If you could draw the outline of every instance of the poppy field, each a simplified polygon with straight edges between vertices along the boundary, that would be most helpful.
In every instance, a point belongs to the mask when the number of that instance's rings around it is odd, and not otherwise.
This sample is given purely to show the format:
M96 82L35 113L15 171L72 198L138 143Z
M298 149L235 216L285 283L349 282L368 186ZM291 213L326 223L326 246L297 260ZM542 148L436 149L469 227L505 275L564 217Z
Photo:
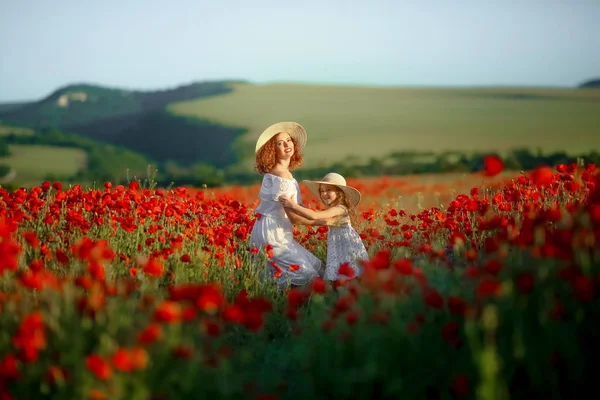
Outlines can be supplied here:
M578 164L543 167L514 176L503 176L500 163L491 158L477 180L486 175L485 184L464 189L470 180L428 188L394 177L348 181L364 194L355 226L370 253L362 275L330 283L317 278L306 287L281 291L259 275L268 266L270 248L252 248L249 243L258 187L211 189L158 189L149 182L133 181L127 186L105 183L99 190L48 182L32 188L0 192L0 399L157 399L203 398L236 399L377 399L420 398L433 399L576 398L594 388L595 366L600 350L596 332L600 322L600 178L595 165ZM322 260L326 254L327 228L296 227L295 238ZM306 205L318 206L301 185Z

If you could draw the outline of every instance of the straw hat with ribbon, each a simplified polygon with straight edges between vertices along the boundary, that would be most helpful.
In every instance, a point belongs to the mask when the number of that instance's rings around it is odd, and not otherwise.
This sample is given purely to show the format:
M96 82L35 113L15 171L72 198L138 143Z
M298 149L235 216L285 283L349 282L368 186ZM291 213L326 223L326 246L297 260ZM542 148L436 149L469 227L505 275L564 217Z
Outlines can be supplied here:
M346 185L346 180L342 175L335 173L328 173L323 179L318 181L304 180L302 181L315 196L320 199L319 188L321 184L333 185L341 189L344 193L350 204L354 207L358 205L361 199L361 195L359 191L352 187Z
M305 146L307 139L307 135L305 129L299 124L295 122L279 122L268 127L259 137L256 144L255 151L258 154L259 149L265 145L271 138L282 132L288 133L296 141L296 146L300 151Z

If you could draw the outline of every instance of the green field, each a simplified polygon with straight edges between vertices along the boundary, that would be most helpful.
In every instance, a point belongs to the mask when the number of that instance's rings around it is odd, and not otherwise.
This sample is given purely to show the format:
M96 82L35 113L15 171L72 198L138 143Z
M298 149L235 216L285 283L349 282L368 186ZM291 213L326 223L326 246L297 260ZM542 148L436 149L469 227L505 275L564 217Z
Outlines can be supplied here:
M0 163L12 167L16 175L9 182L1 181L2 184L9 183L15 185L29 186L41 184L49 174L59 177L68 177L73 175L78 171L87 167L87 154L84 150L72 148L67 148L39 145L10 145L11 156L5 157L0 157Z
M253 154L255 140L268 125L280 121L297 121L306 128L309 136L305 157L307 166L322 166L354 156L362 160L372 157L378 158L395 151L504 151L515 148L540 149L545 152L564 151L570 154L586 153L593 149L600 150L600 90L504 88L443 89L439 88L386 88L347 86L326 86L299 84L236 84L232 93L202 99L171 104L168 109L172 114L204 119L236 128L248 128L245 139Z
M25 135L29 136L34 134L33 130L28 128L18 127L8 125L4 125L0 122L0 136L8 135L10 134L21 135Z

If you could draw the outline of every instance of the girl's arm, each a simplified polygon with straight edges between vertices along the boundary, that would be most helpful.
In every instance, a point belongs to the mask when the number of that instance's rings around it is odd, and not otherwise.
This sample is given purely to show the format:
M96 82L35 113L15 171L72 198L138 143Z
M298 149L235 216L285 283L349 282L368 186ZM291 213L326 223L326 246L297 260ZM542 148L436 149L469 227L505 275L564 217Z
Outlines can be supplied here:
M283 197L280 197L279 200L282 204L285 210L289 209L295 212L301 216L311 220L326 219L330 219L341 216L347 212L341 207L334 207L321 211L314 211L307 208L301 206L287 198Z
M319 226L328 225L329 220L325 219L318 219L312 220L304 217L300 215L296 212L288 208L284 208L289 219L292 224L296 225Z

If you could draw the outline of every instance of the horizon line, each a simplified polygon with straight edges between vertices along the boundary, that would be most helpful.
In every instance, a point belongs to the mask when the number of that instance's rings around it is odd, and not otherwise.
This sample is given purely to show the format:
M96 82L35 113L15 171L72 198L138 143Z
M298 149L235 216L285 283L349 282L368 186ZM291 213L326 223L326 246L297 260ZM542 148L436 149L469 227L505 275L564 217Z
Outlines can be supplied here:
M599 78L590 78L574 86L554 84L491 84L493 83L482 84L388 84L345 82L341 82L298 80L281 80L255 81L239 78L217 78L215 79L198 79L168 86L156 87L135 88L130 86L118 86L109 84L97 83L90 81L83 81L73 82L57 86L57 88L42 96L36 99L0 99L0 104L13 104L37 102L62 89L65 89L71 86L86 85L118 90L144 92L151 92L171 90L181 87L199 83L220 82L228 82L258 85L281 84L321 86L339 86L373 88L414 88L433 89L437 88L444 89L488 88L523 89L578 89L578 86L588 81L597 79Z

